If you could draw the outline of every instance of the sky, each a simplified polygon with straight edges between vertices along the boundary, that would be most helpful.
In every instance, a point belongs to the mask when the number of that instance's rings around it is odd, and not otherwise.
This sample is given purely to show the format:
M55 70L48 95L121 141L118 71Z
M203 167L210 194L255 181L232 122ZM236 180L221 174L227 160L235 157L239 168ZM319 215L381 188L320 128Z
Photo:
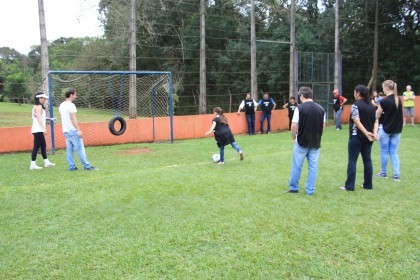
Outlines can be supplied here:
M99 0L43 0L46 20L47 40L52 41L61 37L99 37L104 33L98 18L98 6ZM32 45L40 45L40 39L38 5L38 0L0 0L0 47L6 47L13 48L22 54L28 54Z

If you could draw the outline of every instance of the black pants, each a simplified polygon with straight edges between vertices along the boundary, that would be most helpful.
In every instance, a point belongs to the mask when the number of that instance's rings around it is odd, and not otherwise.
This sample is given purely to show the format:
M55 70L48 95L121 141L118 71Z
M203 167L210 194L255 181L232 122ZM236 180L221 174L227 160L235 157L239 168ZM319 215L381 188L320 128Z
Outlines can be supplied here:
M289 115L289 131L291 131L291 125L293 117L294 116L290 117Z
M33 133L34 137L34 146L32 152L32 161L35 161L39 148L41 148L41 152L43 159L47 159L46 148L46 141L43 132L36 132L38 133Z

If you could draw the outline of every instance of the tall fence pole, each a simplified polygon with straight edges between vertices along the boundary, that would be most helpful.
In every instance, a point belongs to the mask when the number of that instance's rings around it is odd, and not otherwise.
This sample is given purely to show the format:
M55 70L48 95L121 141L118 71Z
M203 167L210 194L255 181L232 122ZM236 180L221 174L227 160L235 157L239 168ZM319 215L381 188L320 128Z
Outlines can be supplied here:
M339 18L339 11L340 1L336 0L335 19L335 52L334 50L335 55L334 74L334 88L339 89L340 95L342 92L340 74L340 57L341 57L339 45L339 29L340 25Z
M296 35L295 30L296 30L295 15L295 0L291 0L290 13L290 59L289 68L289 97L298 95L297 94L296 84L297 80L297 68L296 63L297 65L296 52L296 43L295 39Z
M136 71L136 28L135 24L136 12L136 0L131 0L130 31L130 71ZM137 89L136 80L136 74L131 74L129 77L129 118L134 120L137 116L137 98L136 87Z
M205 50L206 52L205 41L205 0L200 0L200 85L199 108L199 113L202 114L206 114L207 112L207 104L206 83L206 55Z
M254 0L251 0L251 16L250 14L251 22L251 95L254 100L258 99L257 86L257 75L256 54L256 40L255 19L255 9Z

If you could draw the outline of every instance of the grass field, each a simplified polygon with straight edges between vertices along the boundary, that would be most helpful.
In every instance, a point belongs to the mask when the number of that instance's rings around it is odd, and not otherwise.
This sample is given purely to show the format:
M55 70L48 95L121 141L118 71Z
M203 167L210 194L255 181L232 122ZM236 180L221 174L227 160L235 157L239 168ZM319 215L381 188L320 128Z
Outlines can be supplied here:
M133 144L116 146L87 148L88 158L100 171L67 171L64 150L49 158L58 165L53 168L29 172L30 153L0 155L0 279L148 279L153 278L215 279L419 279L419 190L420 174L418 157L420 128L404 128L399 154L401 161L401 183L388 179L374 178L374 189L369 191L358 187L355 192L345 192L337 190L344 184L346 174L348 126L341 132L328 127L323 137L316 191L314 197L308 197L303 192L295 195L285 193L290 170L292 141L289 133L274 133L270 135L236 136L237 142L244 151L245 159L242 163L232 148L226 149L226 162L224 166L211 163L211 155L218 151L213 138L179 141L172 144ZM374 171L378 173L379 153L377 142L373 149ZM362 164L359 158L357 184L362 180ZM306 178L304 169L301 185Z
M32 126L31 112L34 105L31 104L20 104L14 103L0 102L0 110L2 118L0 118L0 127ZM109 121L113 116L113 110L109 109L108 110L104 110L89 108L78 108L77 118L79 122L86 122ZM60 119L59 115L58 108L54 108L54 117ZM121 115L126 118L128 116L123 115Z

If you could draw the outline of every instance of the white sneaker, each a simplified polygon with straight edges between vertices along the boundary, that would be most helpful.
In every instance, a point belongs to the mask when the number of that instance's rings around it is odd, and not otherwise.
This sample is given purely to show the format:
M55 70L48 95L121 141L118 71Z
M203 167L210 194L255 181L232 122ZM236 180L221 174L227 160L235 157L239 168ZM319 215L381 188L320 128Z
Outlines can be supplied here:
M46 162L44 166L47 168L47 167L51 167L56 166L56 164L51 162L48 162L47 164Z
M31 165L29 169L30 170L38 170L42 169L42 167L35 165Z

